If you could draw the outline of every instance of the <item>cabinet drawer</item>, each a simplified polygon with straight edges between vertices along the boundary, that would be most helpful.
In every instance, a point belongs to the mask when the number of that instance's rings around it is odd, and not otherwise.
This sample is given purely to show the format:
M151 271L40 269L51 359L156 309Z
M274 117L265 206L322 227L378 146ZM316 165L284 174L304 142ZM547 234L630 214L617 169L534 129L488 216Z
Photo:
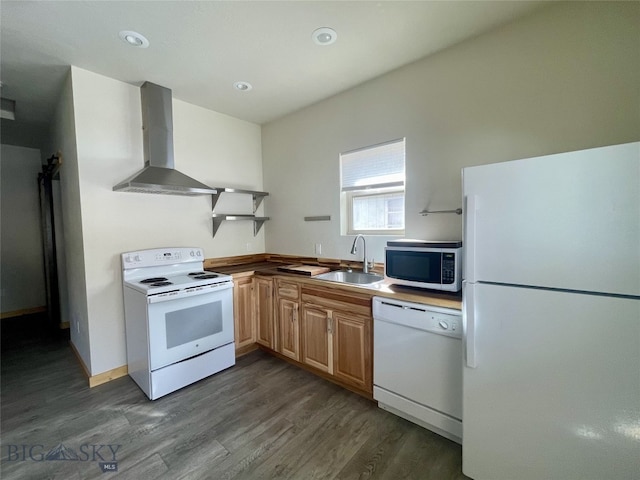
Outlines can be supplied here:
M277 295L280 297L288 298L296 300L299 298L300 289L298 284L291 282L278 280L277 285Z
M355 296L348 294L344 294L332 292L323 292L316 289L310 289L305 286L302 290L302 301L308 303L313 304L326 309L343 311L371 317L371 301L370 297Z

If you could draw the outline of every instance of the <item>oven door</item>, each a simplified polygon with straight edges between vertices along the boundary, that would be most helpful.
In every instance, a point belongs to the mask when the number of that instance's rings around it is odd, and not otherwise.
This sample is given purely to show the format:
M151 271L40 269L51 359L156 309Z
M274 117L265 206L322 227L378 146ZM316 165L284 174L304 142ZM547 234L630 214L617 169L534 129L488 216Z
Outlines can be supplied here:
M196 356L223 345L232 343L234 338L232 285L225 286L195 294L194 293L178 294L163 300L150 298L148 306L150 366L152 371L177 362Z

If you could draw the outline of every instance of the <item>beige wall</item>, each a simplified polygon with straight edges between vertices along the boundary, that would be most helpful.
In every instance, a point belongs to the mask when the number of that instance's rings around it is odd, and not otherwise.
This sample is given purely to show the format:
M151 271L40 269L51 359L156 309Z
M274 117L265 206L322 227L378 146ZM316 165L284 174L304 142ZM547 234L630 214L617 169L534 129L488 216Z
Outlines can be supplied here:
M1 237L0 242L1 253L0 284L1 289L0 308L2 313L12 312L46 306L42 238L40 224L40 212L37 176L41 169L41 155L38 149L6 145L2 145L0 155L0 203L1 207L0 222Z
M194 197L118 192L112 191L112 187L143 167L140 91L137 87L72 66L73 94L83 249L78 254L84 257L91 371L94 375L126 364L126 355L120 254L127 251L174 246L195 246L204 248L206 257L238 255L250 252L264 252L264 231L254 238L251 221L222 225L216 236L212 239L211 200L209 196ZM261 147L260 126L175 100L173 104L174 122L175 166L178 170L208 185L232 186L258 190L262 189ZM217 211L224 208L233 213L251 213L251 196L222 199Z
M58 259L61 320L70 323L70 333L71 341L87 367L91 371L91 361L89 335L89 319L87 303L87 285L85 271L84 243L82 225L82 214L83 206L81 201L78 157L76 144L75 121L73 99L72 74L69 72L56 107L54 118L49 136L47 155L59 152L63 161L60 171L60 186L58 199L62 228L55 233L62 232L57 237L57 242L60 247Z
M339 207L339 152L406 136L406 237L429 239L461 239L461 217L454 215L421 216L417 213L427 207L434 209L453 209L461 206L461 167L640 140L640 2L572 2L553 5L516 22L453 47L278 120L263 126L263 163L266 189L272 193L268 213L273 219L267 226L267 252L314 255L314 243L322 243L324 257L348 258L352 238L340 236ZM387 237L368 238L369 255L381 261ZM331 214L331 222L304 223L303 216Z

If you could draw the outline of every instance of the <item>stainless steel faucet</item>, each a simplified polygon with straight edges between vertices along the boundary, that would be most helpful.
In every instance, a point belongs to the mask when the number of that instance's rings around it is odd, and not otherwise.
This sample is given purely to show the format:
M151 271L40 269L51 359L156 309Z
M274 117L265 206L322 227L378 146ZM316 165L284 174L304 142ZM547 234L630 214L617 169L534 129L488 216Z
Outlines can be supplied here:
M362 234L358 234L354 240L350 253L354 255L357 253L357 240L362 237L363 249L363 273L368 273L368 263L366 253L366 242L365 238Z

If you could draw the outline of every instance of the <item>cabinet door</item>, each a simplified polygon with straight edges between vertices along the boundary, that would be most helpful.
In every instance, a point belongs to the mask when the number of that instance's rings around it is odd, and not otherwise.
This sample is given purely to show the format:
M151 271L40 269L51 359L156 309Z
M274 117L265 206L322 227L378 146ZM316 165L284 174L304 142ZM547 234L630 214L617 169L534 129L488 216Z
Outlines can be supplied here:
M333 373L333 351L331 327L332 321L332 312L328 310L308 304L303 304L302 309L301 324L302 338L302 362L327 373Z
M335 377L345 382L368 392L372 393L372 351L371 318L342 312L333 312L334 369Z
M251 276L234 280L234 333L235 347L236 351L242 348L252 344L256 342L255 333L253 307L254 303L253 296L253 282Z
M280 338L279 345L279 352L297 361L300 361L300 340L298 314L298 302L289 299L281 298L278 301L278 317Z
M259 278L255 278L254 281L256 330L256 342L269 348L275 349L274 339L275 337L273 317L273 303L272 288L273 282L271 279Z

